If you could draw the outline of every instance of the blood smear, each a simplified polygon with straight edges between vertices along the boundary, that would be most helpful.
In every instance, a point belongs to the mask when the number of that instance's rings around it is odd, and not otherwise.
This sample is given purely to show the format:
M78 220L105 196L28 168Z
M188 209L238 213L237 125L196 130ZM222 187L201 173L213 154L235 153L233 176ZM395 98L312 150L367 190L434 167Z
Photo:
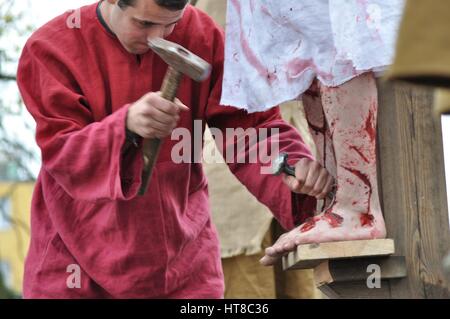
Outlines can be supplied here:
M304 233L312 229L316 226L316 219L315 217L313 218L308 218L302 226L301 225L300 232Z
M263 64L257 57L254 52L251 48L249 43L245 35L244 30L245 30L242 25L242 18L241 7L239 1L235 0L231 0L231 2L236 9L238 13L240 19L241 27L240 39L242 48L245 56L250 65L252 65L265 80L267 80L269 84L272 84L276 79L277 81L277 76L272 72L268 72L267 68Z
M368 202L367 206L368 206L366 213L362 213L360 218L361 224L361 226L372 226L374 218L370 213L370 205L372 193L372 187L369 180L368 176L364 174L357 170L351 168L343 167L345 169L360 179L368 188L369 189L367 193L368 195Z
M322 219L323 219L328 222L331 227L335 228L341 226L344 219L343 217L337 214L330 212L326 212L325 214L324 212Z

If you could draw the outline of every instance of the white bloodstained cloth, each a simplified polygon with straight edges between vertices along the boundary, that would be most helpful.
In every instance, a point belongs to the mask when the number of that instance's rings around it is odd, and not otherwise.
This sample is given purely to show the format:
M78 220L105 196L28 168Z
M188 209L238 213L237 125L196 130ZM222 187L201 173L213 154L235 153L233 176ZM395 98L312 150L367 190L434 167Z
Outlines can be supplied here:
M262 111L289 100L295 99L310 87L316 77L326 86L335 87L367 71L380 71L391 63L394 53L396 37L404 5L404 0L228 0L226 35L224 77L221 104L246 109L250 112Z

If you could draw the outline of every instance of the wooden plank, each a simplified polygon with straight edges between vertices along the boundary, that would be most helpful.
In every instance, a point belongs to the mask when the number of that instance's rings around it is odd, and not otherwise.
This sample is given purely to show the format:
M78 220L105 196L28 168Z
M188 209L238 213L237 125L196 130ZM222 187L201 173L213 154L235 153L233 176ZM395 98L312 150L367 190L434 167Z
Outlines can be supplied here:
M351 259L333 260L329 260L321 264L314 269L314 273L316 286L320 286L326 284L343 282L358 281L366 282L369 277L373 274L373 269L370 267L374 265L379 267L380 275L380 280L403 278L407 276L405 258L400 256L390 256L388 257L374 257Z
M412 102L403 100L409 95L398 98L404 102L397 105L398 91L406 90L398 85L382 83L379 90L378 133L379 156L378 158L379 184L381 184L380 196L382 201L388 236L396 241L397 254L403 254L406 258L409 280L402 280L392 285L392 293L391 298L425 298L423 283L421 283L418 264L419 256L420 234L418 227L418 216L416 198L416 189L414 168L415 164L412 154L410 139L407 135L413 136L410 121L411 116L406 112Z
M380 288L368 289L365 282L352 282L332 283L328 285L324 285L319 288L326 297L332 299L383 299L390 294L390 290L389 286L391 281L396 281L396 279L391 280L382 280Z
M413 120L415 135L413 151L414 157L418 159L416 167L417 198L418 218L421 242L420 249L420 273L424 288L426 298L450 298L449 283L446 279L442 267L442 261L446 253L450 248L450 233L448 216L442 136L440 119L433 116L431 103L426 107L418 103L413 103ZM425 93L422 99L424 103L433 99Z
M390 255L395 252L394 241L390 239L377 239L375 240L364 240L313 244L299 245L295 251L290 253L284 257L282 262L284 270L313 268L326 260L333 259L342 259L359 257L382 256Z
M322 292L323 296L323 299L338 299L340 298L339 294L328 285L324 285L317 288Z
M395 240L397 254L405 256L408 274L407 278L390 282L390 298L449 298L449 285L442 273L441 262L445 253L450 247L450 237L445 189L445 180L440 119L433 116L431 108L434 95L431 90L420 87L402 84L379 83L378 142L378 166L380 193L389 237Z

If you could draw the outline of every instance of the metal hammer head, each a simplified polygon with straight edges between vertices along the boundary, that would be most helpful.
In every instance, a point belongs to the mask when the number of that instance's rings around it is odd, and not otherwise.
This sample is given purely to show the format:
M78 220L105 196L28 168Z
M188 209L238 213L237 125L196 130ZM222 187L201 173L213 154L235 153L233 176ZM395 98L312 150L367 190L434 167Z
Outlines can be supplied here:
M150 48L157 54L170 66L177 71L191 78L196 81L203 81L210 75L211 69L211 65L202 59L178 44L159 38L155 38L148 41Z
M275 175L279 175L286 170L285 169L285 168L287 164L287 160L288 156L286 153L282 153L273 161L272 166L272 173Z

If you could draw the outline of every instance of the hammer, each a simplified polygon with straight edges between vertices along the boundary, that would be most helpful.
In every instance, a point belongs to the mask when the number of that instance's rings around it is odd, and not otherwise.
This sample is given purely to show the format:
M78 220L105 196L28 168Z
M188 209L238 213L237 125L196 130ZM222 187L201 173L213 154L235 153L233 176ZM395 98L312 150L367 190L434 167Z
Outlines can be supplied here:
M288 158L288 154L284 153L281 153L275 160L272 164L272 173L277 176L283 173L287 174L287 175L295 177L295 168L291 166L287 163ZM332 189L327 195L328 198L332 200L329 206L323 211L327 211L333 205L335 201L336 185L335 186L334 184Z
M172 102L174 102L183 74L188 76L194 80L199 82L204 80L211 74L211 65L199 57L195 55L183 47L175 43L159 38L150 39L148 44L152 50L162 58L169 66L162 85L161 90L163 98ZM143 143L143 151L144 167L142 173L142 183L139 191L139 195L143 195L146 193L151 175L157 159L162 143L161 139L146 139Z

